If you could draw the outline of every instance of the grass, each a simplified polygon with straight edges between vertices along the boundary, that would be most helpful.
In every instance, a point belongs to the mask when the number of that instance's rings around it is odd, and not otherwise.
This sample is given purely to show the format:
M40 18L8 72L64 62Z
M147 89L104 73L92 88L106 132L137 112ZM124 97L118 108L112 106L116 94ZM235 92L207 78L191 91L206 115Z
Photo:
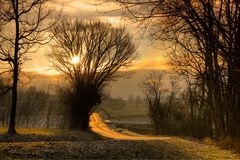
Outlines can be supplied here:
M17 133L19 134L14 135L10 135L6 134L7 130L5 128L1 128L0 131L0 142L43 142L62 141L78 141L87 140L85 141L97 140L102 139L98 135L92 132L81 132L77 130L57 129L40 129L36 128L26 129L25 128L17 129Z
M91 132L85 132L56 129L17 129L18 134L13 136L5 134L7 129L0 128L0 159L67 159L163 159L190 160L194 159L199 160L239 160L240 154L227 150L221 149L215 145L196 140L176 137L170 137L169 139L145 141L141 140L133 141L135 140L112 140L108 139L102 140L95 134ZM122 129L121 132L129 135L136 136L136 134Z
M187 155L189 159L193 159L210 160L239 160L240 158L240 154L233 152L233 151L221 149L221 148L215 145L210 145L198 140L194 139L189 139L176 137L172 137L171 139L166 141L159 144L159 142L154 142L154 144L159 146L164 145L165 148L171 148L171 146L174 146L175 148L175 153L179 153Z
M68 142L55 142L49 143L50 142L17 143L10 143L0 144L0 154L2 159L157 159L161 159L162 155L161 152L157 152L155 148L150 148L146 145L144 141L127 141L105 140L100 141L90 141Z
M17 128L16 130L18 134L34 134L49 135L53 135L62 134L68 132L68 130L60 129L48 129L42 128L44 129L34 128ZM5 128L0 128L0 134L3 134L7 132L7 129Z
M240 155L240 140L239 138L235 138L229 137L219 138L221 139L217 141L213 140L212 139L207 137L208 138L204 138L203 140L206 144L220 147L221 148L227 150L231 150L236 153Z

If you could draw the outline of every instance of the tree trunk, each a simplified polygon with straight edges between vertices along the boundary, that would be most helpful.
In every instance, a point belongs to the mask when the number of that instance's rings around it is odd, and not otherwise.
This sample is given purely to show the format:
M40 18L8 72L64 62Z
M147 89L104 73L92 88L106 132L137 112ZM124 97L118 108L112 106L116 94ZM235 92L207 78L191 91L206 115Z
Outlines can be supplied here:
M8 131L8 134L16 134L15 124L16 122L16 113L17 97L17 91L18 75L18 65L15 61L14 63L14 73L13 78L12 93L12 103L11 108L10 119Z
M19 22L18 5L19 5L18 0L16 0L15 3L16 4L15 7L14 12L15 16L14 20L15 19L16 34L15 41L14 51L13 68L13 77L12 94L12 104L11 108L10 121L8 130L8 134L16 134L15 123L16 113L17 97L17 93L18 75L19 70L18 65L18 61L19 41L19 30L20 32L19 26Z
M70 118L70 123L69 128L72 129L77 129L83 131L89 131L90 128L89 125L90 116L89 113L83 113L76 115L76 114Z
M84 113L86 114L82 115L81 119L82 123L79 125L81 125L80 128L81 131L89 131L90 127L89 126L90 117L89 113Z
M12 103L11 107L10 120L8 131L8 134L16 134L15 123L16 112L17 96L17 76L15 75L15 71L14 74L13 86L12 91Z

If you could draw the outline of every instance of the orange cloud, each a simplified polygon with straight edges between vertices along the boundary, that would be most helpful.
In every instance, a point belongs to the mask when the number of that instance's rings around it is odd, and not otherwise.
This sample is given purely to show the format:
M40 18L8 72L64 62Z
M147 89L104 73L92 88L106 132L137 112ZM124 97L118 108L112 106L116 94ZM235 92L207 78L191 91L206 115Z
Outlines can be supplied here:
M149 41L145 38L143 38L142 34L139 34L139 29L136 23L130 23L130 20L122 17L122 11L104 14L104 11L109 11L109 9L114 9L119 6L114 3L109 3L98 6L95 4L97 4L105 1L102 0L54 0L51 2L51 6L56 8L60 10L63 4L64 5L63 12L64 16L73 18L86 19L97 18L103 21L108 22L114 25L114 26L125 25L127 30L133 35L133 40L137 47L138 46L139 59L134 61L133 65L132 65L131 69L161 69L165 70L168 69L165 58L161 57L164 53L164 51L154 48ZM34 72L42 74L46 74L50 75L59 74L55 69L51 67L51 64L45 54L51 52L49 45L41 46L37 53L31 55L32 60L27 62L24 67L24 71ZM102 10L102 13L97 12Z
M156 69L165 70L169 70L169 68L167 64L167 62L165 58L160 58L162 57L155 59L150 59L136 60L135 63L134 61L132 66L131 69Z
M27 67L22 71L27 72L31 72L40 74L51 75L56 75L60 74L59 72L52 67L48 66L39 66L35 65L31 67Z

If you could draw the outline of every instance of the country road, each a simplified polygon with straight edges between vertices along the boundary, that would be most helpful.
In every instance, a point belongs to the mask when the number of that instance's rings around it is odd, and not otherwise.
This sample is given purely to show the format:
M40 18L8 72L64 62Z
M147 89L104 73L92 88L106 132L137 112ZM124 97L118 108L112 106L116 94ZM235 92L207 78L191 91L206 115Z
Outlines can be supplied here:
M90 126L92 130L93 131L104 137L119 140L166 140L171 138L169 137L159 137L139 135L140 134L131 135L123 134L115 131L108 127L103 121L98 113L93 113L90 118Z
M156 153L156 157L148 157L155 159L177 159L182 160L180 159L199 160L240 160L239 153L234 153L231 151L224 150L217 147L218 146L210 145L206 144L198 140L182 138L178 137L156 136L146 136L137 134L129 135L117 132L110 128L104 123L99 114L93 113L90 119L90 124L92 131L104 137L117 141L126 142L130 142L134 143L141 142L142 146L150 148L148 152L153 151ZM137 146L135 149L137 150Z

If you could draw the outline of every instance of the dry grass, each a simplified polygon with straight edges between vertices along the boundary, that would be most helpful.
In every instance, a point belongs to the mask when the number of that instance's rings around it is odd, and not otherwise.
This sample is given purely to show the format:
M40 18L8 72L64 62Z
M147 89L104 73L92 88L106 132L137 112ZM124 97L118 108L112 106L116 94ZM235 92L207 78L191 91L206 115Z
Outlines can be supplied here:
M227 138L220 139L220 140L217 144L223 148L228 149L235 149L240 155L240 138L235 138L225 137Z
M230 150L240 155L240 140L239 138L225 137L223 138L222 138L218 141L213 140L210 138L206 138L205 137L204 142L209 145L217 146L223 149Z
M85 141L97 140L102 139L98 135L92 132L81 132L77 130L54 129L39 129L35 128L27 129L17 129L17 133L19 134L14 135L10 135L6 134L6 129L1 128L0 131L0 142L43 142L62 141L80 141L87 140Z
M171 145L176 147L177 149L178 147L179 152L184 153L189 156L190 159L213 160L240 160L240 154L233 152L235 151L221 149L221 148L215 145L211 144L206 144L205 142L194 139L188 139L176 137L172 137L171 139L165 142L165 148L167 145Z
M34 128L17 128L17 133L20 134L34 134L49 135L53 135L60 134L66 132L68 132L68 130L60 129L48 129L42 128L44 129ZM7 129L5 128L0 128L0 134L3 134L7 132Z
M13 136L5 134L6 129L0 129L0 159L52 159L161 159L190 160L194 159L199 160L239 160L240 155L227 150L224 150L214 145L190 139L185 139L176 137L172 137L169 139L145 141L141 140L110 140L108 139L102 140L95 134L91 132L83 133L84 132L55 129L18 129L18 135Z

